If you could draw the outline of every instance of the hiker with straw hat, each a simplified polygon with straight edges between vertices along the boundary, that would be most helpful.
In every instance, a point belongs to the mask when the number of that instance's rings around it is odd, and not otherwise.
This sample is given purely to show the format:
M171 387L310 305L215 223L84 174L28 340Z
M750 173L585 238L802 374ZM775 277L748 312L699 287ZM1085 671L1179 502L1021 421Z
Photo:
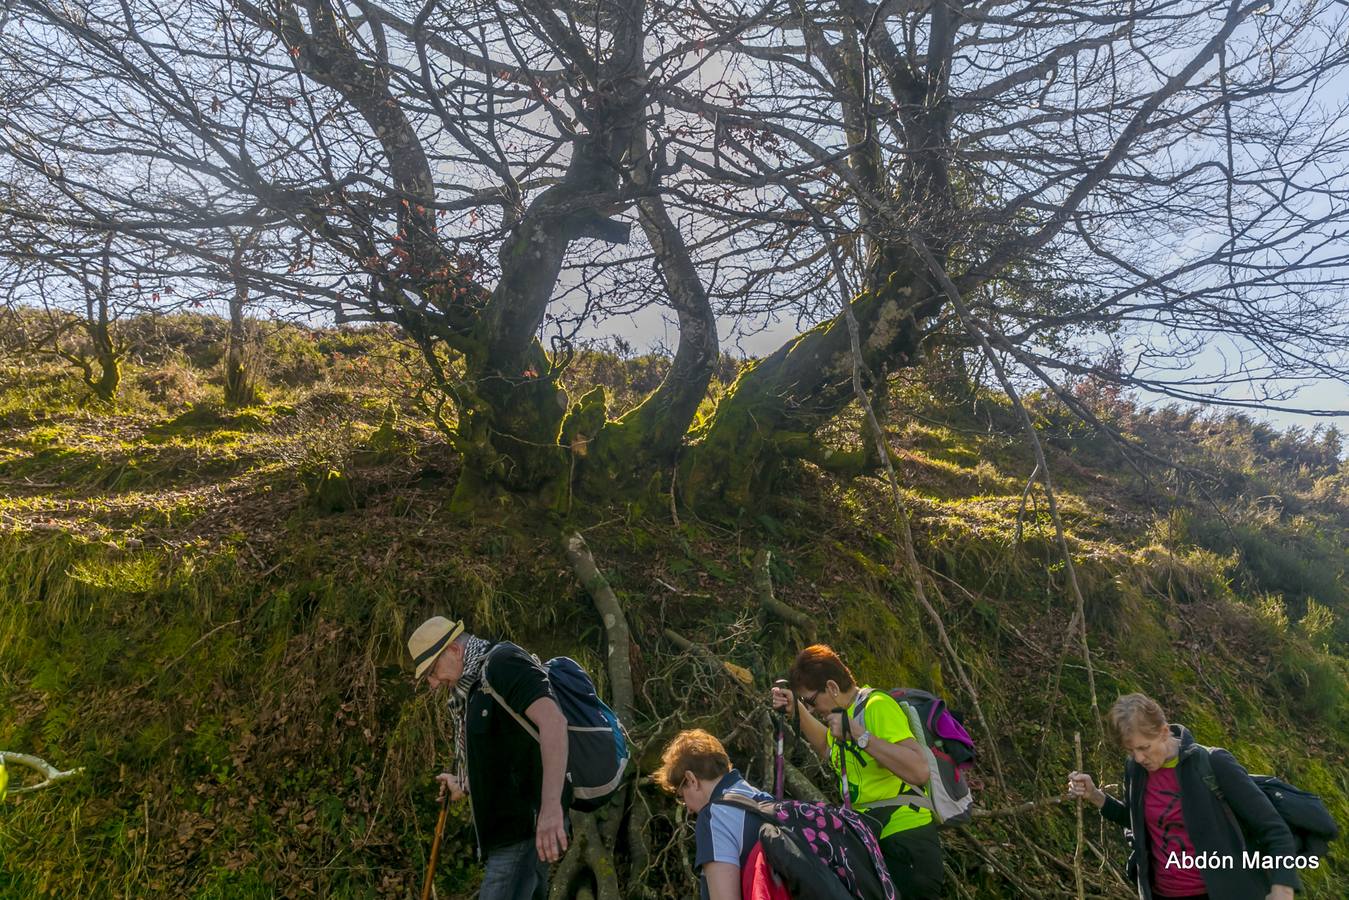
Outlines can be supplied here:
M512 642L491 642L465 632L463 622L435 616L422 623L407 640L419 682L422 678L431 690L448 689L455 726L455 771L438 774L441 798L470 798L480 856L485 862L485 877L478 896L482 900L544 900L547 895L547 864L558 861L569 846L564 809L571 801L566 776L568 743L566 719L556 701L546 671L537 659ZM517 718L529 720L539 735L535 740ZM497 699L481 689L485 674Z

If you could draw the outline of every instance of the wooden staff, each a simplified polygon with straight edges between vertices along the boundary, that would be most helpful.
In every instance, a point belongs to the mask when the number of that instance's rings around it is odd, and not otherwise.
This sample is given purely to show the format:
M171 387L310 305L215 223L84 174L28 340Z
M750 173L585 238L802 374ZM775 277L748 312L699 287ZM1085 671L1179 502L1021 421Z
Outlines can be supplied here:
M448 789L442 801L435 831L423 889L420 900L430 900L433 889L433 879L434 871L438 861L438 856L450 801Z
M1085 896L1082 862L1084 839L1083 798L1078 798L1076 810L1076 843L1073 861L1077 900L1084 900ZM1082 745L1080 732L1075 732L1074 736L1076 771L1081 772L1084 768Z

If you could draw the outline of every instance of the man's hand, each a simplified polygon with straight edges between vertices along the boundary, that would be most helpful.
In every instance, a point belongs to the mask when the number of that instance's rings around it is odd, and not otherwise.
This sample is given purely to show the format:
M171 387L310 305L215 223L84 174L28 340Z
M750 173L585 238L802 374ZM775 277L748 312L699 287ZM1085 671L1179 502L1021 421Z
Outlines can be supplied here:
M1266 900L1295 900L1295 893L1292 887L1284 885L1273 885L1268 894Z
M451 802L457 802L467 796L467 788L464 777L447 772L443 772L435 777L440 786L437 800L443 800L448 792Z
M536 839L536 847L540 861L554 863L561 859L568 846L564 814L560 803L552 803L540 811L537 822Z
M562 801L569 752L566 719L552 696L545 696L533 701L525 713L538 729L542 776L536 832L536 850L540 860L548 863L557 862L566 850L568 845Z

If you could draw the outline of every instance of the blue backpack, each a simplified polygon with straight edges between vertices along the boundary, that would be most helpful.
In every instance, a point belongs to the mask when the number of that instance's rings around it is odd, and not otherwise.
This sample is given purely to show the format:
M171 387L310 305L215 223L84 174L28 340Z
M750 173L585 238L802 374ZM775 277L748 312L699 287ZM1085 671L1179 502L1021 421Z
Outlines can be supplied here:
M615 713L599 697L592 679L578 663L567 657L556 657L543 664L556 700L568 724L568 778L572 787L572 809L581 812L593 812L604 806L620 787L630 758L625 732ZM539 736L534 724L513 709L489 684L484 667L481 689L507 712L537 741Z

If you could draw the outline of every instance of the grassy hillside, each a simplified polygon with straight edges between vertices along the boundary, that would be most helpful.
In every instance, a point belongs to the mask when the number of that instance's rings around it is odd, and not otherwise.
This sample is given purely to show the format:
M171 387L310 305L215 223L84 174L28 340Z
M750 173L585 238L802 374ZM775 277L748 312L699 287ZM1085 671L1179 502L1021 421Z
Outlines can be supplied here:
M566 522L509 501L466 522L446 512L458 461L414 397L417 373L390 334L275 328L258 333L262 403L235 411L218 404L218 322L182 317L141 338L116 409L91 404L68 372L26 359L0 365L0 750L35 753L85 776L0 805L0 897L409 897L418 891L436 808L431 778L448 757L447 724L438 702L413 690L402 639L428 613L464 615L474 631L580 659L603 683L602 628L558 546L562 527L579 527L631 615L641 714L634 731L648 758L675 729L701 723L719 732L754 779L763 774L762 686L785 668L803 636L759 616L751 560L769 548L777 596L817 617L821 632L869 683L932 685L972 719L971 706L897 562L896 533L883 484L869 478L841 484L804 464L766 510L715 519L667 502L609 506L578 501ZM1105 421L1179 467L1123 457L1112 442L1045 401L1035 403L1087 599L1095 676L1103 705L1125 690L1148 690L1205 743L1228 745L1252 770L1273 771L1323 795L1349 826L1349 596L1349 476L1334 435L1279 434L1242 418L1140 410L1115 398L1083 395ZM995 809L1060 792L1080 730L1094 770L1117 782L1122 757L1101 744L1080 654L1063 646L1071 608L1042 492L1024 492L1031 465L1007 408L982 392L953 398L917 380L898 386L886 415L938 609L994 733L971 729L984 752L982 806ZM1053 808L981 821L948 841L955 897L1072 896L1072 810ZM691 833L670 802L644 786L652 853L642 881L659 896L686 897ZM440 859L439 896L471 896L476 877L471 826L458 809ZM1122 842L1088 815L1090 895L1125 898ZM603 373L628 397L660 378L661 360L586 353L574 364ZM754 692L668 641L669 629L756 673ZM1338 859L1307 878L1309 897L1349 896L1349 864ZM841 422L830 440L850 445L855 423Z

